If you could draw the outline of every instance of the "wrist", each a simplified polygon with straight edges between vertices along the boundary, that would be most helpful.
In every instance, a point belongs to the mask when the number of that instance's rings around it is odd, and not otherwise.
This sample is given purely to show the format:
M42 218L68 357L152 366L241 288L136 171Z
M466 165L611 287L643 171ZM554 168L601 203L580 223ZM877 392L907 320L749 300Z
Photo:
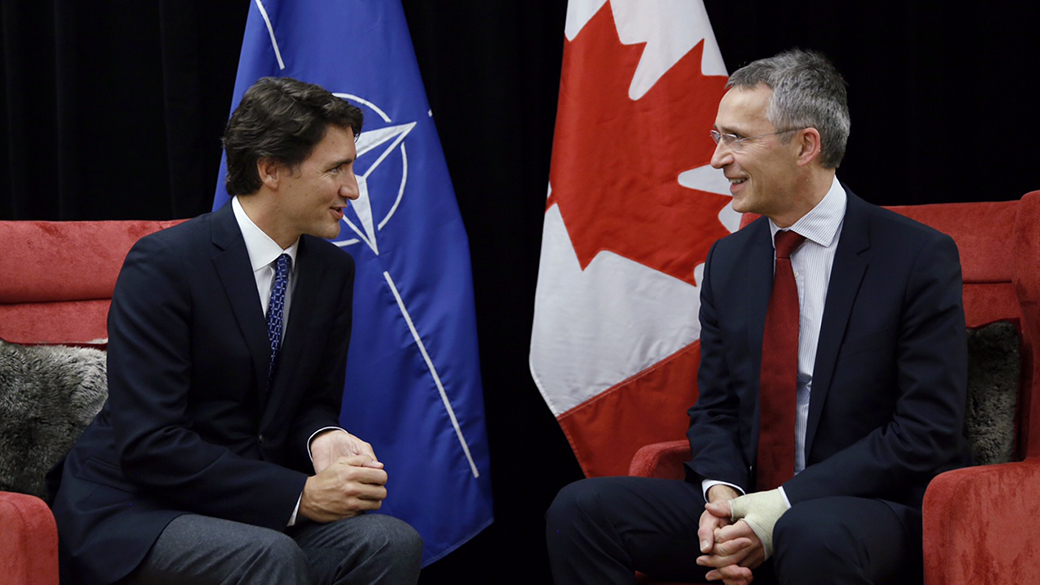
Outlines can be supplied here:
M730 486L723 484L715 484L708 491L708 501L711 502L728 501L736 498L740 496L740 493Z

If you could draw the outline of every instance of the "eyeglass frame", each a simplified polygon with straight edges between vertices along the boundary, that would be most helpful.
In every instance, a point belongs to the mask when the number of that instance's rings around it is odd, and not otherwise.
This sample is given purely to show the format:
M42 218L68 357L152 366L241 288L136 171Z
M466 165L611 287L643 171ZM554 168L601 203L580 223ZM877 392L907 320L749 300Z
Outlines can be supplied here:
M709 130L709 135L717 146L720 142L736 151L742 148L744 143L749 140L803 130L805 127L793 128L763 134L743 137L732 133L722 133L715 129Z

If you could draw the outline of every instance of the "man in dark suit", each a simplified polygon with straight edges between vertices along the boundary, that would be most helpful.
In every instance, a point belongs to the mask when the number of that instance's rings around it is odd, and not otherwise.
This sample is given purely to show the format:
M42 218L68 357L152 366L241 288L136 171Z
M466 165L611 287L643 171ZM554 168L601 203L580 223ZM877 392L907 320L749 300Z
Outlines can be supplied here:
M63 578L90 584L129 583L243 583L403 584L417 581L422 544L416 532L402 521L372 513L386 496L387 474L369 444L338 427L351 323L354 266L351 257L321 238L336 237L347 201L359 197L353 166L362 112L318 86L287 79L264 78L248 90L228 123L224 139L228 162L227 189L236 198L219 210L142 239L129 253L117 282L109 317L109 400L66 458L53 508L59 531Z
M689 410L692 459L686 463L686 482L638 478L593 478L563 488L547 514L547 538L557 584L632 583L635 570L668 580L721 580L727 584L768 583L815 585L921 582L921 504L927 483L939 472L968 463L962 429L966 395L966 346L958 253L950 237L860 200L834 177L850 130L844 81L829 62L812 52L792 51L749 64L731 75L711 135L718 145L711 163L729 179L735 211L765 216L712 246L700 285L701 357L697 403Z

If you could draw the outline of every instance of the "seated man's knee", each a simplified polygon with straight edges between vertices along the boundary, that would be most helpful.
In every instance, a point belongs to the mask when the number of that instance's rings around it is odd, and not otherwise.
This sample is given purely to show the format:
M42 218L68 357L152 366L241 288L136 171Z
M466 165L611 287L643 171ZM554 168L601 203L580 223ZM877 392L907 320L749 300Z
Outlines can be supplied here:
M370 522L366 529L366 535L370 537L370 541L372 545L372 556L383 557L397 563L414 561L418 563L421 558L423 549L423 540L417 531L409 524L396 518L379 514L373 514L365 516Z
M817 582L809 579L855 562L856 536L846 524L834 520L828 509L813 502L806 502L794 506L781 516L774 528L773 536L775 569L782 582Z
M292 575L301 583L305 583L310 570L309 562L306 555L292 538L282 533L269 530L262 538L254 542L251 552L242 564L250 567L250 572L260 575L269 575L273 574Z
M560 490L547 511L546 518L549 525L567 526L577 522L582 522L592 518L599 518L602 514L605 500L609 500L611 489L610 483L601 480L605 478L594 478L580 480L567 485Z

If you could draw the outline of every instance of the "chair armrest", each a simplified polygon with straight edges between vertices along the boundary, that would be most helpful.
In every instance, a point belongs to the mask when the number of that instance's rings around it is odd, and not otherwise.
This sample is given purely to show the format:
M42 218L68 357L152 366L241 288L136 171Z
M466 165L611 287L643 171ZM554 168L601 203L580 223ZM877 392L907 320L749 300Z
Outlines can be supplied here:
M57 528L52 513L46 504L39 498L24 494L0 491L0 566L4 567L3 581L12 585L59 585Z
M684 439L680 440L658 443L643 446L634 454L629 470L629 475L647 477L671 479L685 479L685 470L683 465L691 456L689 442Z
M1040 554L1036 547L1036 536L1040 531L1040 457L1020 462L964 468L940 474L928 485L923 504L923 548L926 585L994 585L1032 579L1026 576L1040 574Z

